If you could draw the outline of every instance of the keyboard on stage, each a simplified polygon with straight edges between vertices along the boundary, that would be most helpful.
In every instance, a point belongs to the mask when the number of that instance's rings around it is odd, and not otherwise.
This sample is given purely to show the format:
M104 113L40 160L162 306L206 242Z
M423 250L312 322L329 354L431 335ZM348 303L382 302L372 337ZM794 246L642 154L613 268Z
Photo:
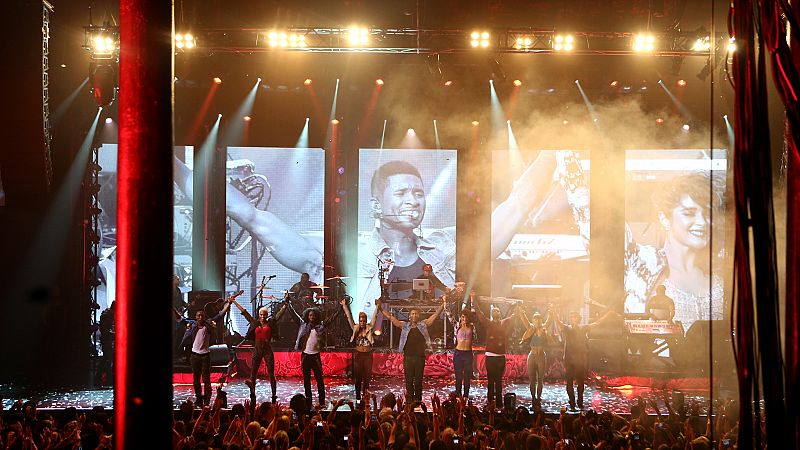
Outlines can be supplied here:
M681 323L678 321L673 322L641 319L626 319L625 323L627 331L631 334L652 335L679 336L683 336L683 329Z

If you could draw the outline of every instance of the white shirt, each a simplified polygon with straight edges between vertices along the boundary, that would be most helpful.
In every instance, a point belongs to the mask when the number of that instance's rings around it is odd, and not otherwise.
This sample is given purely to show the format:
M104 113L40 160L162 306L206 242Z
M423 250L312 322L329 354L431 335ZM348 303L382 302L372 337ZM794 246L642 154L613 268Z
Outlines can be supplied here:
M318 346L318 335L316 329L312 329L309 334L304 351L303 352L307 354L315 354L320 353Z
M210 334L209 327L206 325L198 328L192 347L192 352L199 354L205 354L210 353L209 345L210 341Z

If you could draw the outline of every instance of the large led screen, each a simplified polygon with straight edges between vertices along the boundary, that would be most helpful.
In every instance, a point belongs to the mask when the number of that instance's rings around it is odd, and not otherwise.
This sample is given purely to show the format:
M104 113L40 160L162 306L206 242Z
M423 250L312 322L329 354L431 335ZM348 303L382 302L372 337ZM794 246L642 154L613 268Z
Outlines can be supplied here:
M588 292L589 186L589 152L564 150L522 151L512 149L493 152L491 242L492 272L492 297L540 301L542 309L546 302L564 303L585 298Z
M299 280L302 273L309 273L311 283L323 284L325 154L323 149L228 147L227 152L226 206L229 223L227 234L226 291L244 290L237 300L248 310L254 311L258 306L280 298ZM244 336L248 326L242 315L237 312L231 315L233 329ZM267 285L259 297L259 286L266 276Z
M422 278L424 265L430 264L432 277L428 277L437 292L431 294L438 296L443 289L453 287L456 280L455 253L457 151L453 150L394 150L361 149L359 160L359 197L357 293L352 310L372 313L376 299L382 296L382 283L385 295L392 299L403 299L426 294L419 290L413 291L413 280Z
M727 254L725 235L725 187L727 163L725 150L672 149L668 150L627 150L626 155L626 234L625 313L646 315L651 311L655 297L666 295L670 308L674 308L674 320L681 323L686 332L696 320L719 320L723 319L724 283L722 269Z

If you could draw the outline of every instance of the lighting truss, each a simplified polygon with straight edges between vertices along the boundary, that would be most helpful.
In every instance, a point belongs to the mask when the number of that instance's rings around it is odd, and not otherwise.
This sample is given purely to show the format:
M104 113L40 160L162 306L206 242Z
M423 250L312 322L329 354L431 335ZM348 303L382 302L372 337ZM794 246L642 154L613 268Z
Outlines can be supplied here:
M329 53L343 52L440 54L445 53L471 53L477 50L470 46L470 34L475 30L450 29L379 28L368 28L368 43L363 46L355 46L350 42L351 28L288 28L281 30L290 35L302 36L306 46L290 47L270 46L266 35L276 29L201 29L195 31L200 43L198 49L210 53L318 52ZM611 55L629 55L638 54L631 49L630 43L635 32L586 32L566 30L514 28L510 29L488 29L492 43L489 49L481 49L497 53L545 53ZM648 54L655 56L708 56L713 48L699 52L692 48L696 41L709 35L695 31L686 33L680 32L655 33L655 49ZM569 52L556 52L554 48L555 36L568 34L574 37L574 49ZM717 47L726 45L728 37L719 34L714 41ZM521 46L517 42L520 37L531 43Z

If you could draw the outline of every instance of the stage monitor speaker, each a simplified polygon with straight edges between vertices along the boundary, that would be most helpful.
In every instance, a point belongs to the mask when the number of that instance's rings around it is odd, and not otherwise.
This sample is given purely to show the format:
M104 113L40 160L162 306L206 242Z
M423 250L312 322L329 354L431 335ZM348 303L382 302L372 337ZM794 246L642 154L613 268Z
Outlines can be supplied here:
M589 339L588 368L599 373L620 373L622 370L622 364L625 347L625 341L622 339Z
M230 354L228 346L224 344L214 345L210 346L211 355L210 356L210 363L212 367L227 366L230 361Z

